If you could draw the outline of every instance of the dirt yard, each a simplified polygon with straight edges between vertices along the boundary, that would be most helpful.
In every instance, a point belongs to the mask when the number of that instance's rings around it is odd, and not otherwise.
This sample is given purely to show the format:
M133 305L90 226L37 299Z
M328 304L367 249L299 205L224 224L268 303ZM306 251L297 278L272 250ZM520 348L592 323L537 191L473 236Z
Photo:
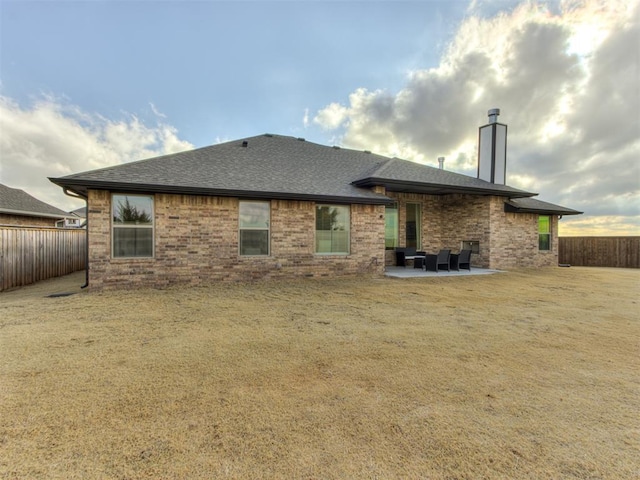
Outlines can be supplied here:
M95 294L79 291L83 273L0 294L0 479L192 479L196 478L373 479L640 479L640 274L639 270L571 267L520 271L472 277L414 279L312 280ZM48 294L74 291L73 296L48 298Z

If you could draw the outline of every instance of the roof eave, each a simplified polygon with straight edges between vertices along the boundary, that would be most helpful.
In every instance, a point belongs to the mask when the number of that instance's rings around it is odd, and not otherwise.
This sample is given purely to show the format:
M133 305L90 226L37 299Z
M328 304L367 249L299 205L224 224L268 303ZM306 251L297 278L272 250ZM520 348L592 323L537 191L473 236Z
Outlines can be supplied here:
M359 204L388 205L392 204L395 200L380 194L368 196L330 195L286 192L260 191L235 189L221 189L147 184L114 182L92 181L62 178L49 178L52 182L77 194L86 196L90 189L124 192L179 194L214 196L262 199L291 200L304 200L308 201Z
M12 209L0 208L0 213L12 215L26 216L33 217L49 218L53 219L76 218L75 216L67 214L58 214L38 212L30 211L18 210Z
M458 193L460 194L487 195L492 195L513 198L519 198L532 197L538 194L529 192L514 189L507 190L464 186L435 183L413 182L385 179L378 179L370 177L354 181L352 185L363 188L366 187L383 186L390 191L411 191L417 193L421 193L435 195L442 195Z
M579 215L585 213L583 212L571 209L555 209L551 208L547 209L541 208L538 209L534 208L520 208L505 202L504 207L504 211L508 213L526 213L548 215L558 215L562 216L569 215Z

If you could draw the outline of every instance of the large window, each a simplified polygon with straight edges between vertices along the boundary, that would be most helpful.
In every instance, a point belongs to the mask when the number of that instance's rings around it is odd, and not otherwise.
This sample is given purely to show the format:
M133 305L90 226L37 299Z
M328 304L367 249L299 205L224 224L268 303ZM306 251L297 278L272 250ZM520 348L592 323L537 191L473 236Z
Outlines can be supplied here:
M112 257L153 257L154 220L153 203L153 196L113 194L112 199Z
M551 225L550 216L544 215L539 215L538 220L539 246L539 250L551 250Z
M323 254L348 254L350 242L350 219L348 206L320 205L316 205L316 253Z
M239 206L239 254L248 256L255 255L260 255L264 256L269 255L270 221L270 206L269 202L257 201L240 201Z
M421 246L421 211L420 204L408 203L406 206L406 247L414 247L419 250Z
M398 245L398 209L397 204L385 206L385 249L395 249Z

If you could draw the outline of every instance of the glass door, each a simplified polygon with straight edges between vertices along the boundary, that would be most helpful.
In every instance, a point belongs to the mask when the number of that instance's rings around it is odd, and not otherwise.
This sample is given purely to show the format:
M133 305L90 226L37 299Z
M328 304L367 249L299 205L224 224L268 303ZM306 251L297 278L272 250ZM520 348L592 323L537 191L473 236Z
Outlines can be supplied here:
M419 251L421 248L421 204L407 203L406 208L406 247L414 247Z

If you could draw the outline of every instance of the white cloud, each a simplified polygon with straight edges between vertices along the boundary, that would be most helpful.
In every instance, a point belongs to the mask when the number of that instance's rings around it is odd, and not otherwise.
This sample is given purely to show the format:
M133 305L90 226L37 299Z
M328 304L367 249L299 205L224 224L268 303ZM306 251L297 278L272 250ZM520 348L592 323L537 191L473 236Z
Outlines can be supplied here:
M638 0L564 0L559 3L526 1L508 11L500 10L505 3L477 0L470 4L466 17L436 68L412 71L403 89L395 93L357 89L350 95L347 104L332 103L317 113L314 120L333 136L339 136L346 147L371 150L436 165L438 156L446 156L445 168L473 175L476 167L477 128L487 122L486 111L497 106L503 112L498 120L509 125L507 177L511 185L540 193L541 199L585 211L580 221L567 222L565 230L586 228L589 223L611 224L611 230L640 234L640 166L640 93L639 88L640 10ZM616 197L625 199L622 206Z
M313 121L325 129L336 129L342 126L343 123L346 119L349 112L349 109L337 103L332 103L319 112L314 119Z
M191 144L178 138L176 129L169 125L161 123L155 126L148 126L132 115L127 115L124 120L114 121L85 111L63 99L43 97L26 108L6 97L0 96L0 182L14 188L20 188L41 200L63 209L68 210L83 205L64 195L59 187L49 182L48 177L57 177L193 148Z
M156 107L154 103L150 102L149 103L150 107L152 111L154 114L155 115L160 118L167 118L167 116L163 113L159 111Z

